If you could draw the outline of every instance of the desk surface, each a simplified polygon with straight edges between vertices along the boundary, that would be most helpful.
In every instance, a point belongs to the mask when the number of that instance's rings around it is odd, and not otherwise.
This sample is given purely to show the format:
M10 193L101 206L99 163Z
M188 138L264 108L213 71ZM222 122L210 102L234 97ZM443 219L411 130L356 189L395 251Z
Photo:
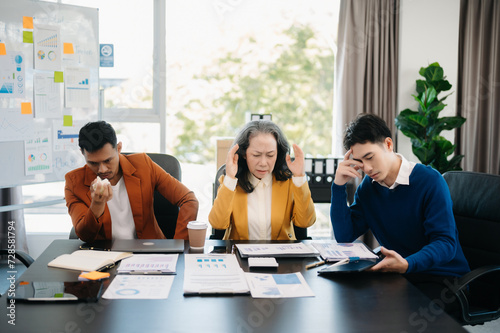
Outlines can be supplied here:
M316 258L278 258L279 266L277 273L301 272L316 296L308 298L276 299L254 299L249 296L183 296L184 256L180 255L177 265L177 273L168 298L164 300L110 300L102 299L95 303L15 303L16 327L7 324L6 296L0 298L2 306L0 324L1 332L158 332L162 331L189 332L425 332L467 332L450 317L434 307L432 303L403 277L396 274L361 273L327 278L316 275L319 268L305 270L305 265L315 262ZM20 278L27 281L69 281L77 279L79 272L46 267L48 262L62 253L72 253L82 243L78 240L55 240ZM206 254L216 246L225 245L230 252L232 243L208 240L205 247ZM243 269L248 272L247 260L237 257ZM189 253L188 244L185 253Z

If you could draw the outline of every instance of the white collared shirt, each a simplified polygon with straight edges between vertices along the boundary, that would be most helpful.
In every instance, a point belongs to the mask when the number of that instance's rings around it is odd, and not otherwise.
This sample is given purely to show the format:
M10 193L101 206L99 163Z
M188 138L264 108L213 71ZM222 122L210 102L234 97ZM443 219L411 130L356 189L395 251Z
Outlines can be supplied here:
M251 174L249 177L250 182L254 187L254 191L247 195L247 205L249 240L271 240L271 230L272 190L272 184L273 178L272 174L268 174L260 180ZM223 184L229 189L233 191L235 190L237 184L237 180L226 176L224 179ZM295 186L300 187L307 181L307 176L291 178Z
M396 180L393 185L389 187L389 186L382 181L378 183L382 186L392 189L396 188L399 185L408 185L410 184L409 179L411 173L416 164L415 162L411 162L405 159L403 155L396 153L395 153L397 157L401 159L401 164ZM376 180L372 180L373 183Z
M132 239L137 238L136 235L135 225L129 199L127 190L122 176L115 186L112 186L113 195L112 199L107 202L108 208L111 216L112 234L112 239Z
M254 186L254 190L247 195L248 211L248 222L249 240L271 240L271 218L272 196L272 182L273 180L271 172L267 174L260 180L251 174L249 176L250 183Z

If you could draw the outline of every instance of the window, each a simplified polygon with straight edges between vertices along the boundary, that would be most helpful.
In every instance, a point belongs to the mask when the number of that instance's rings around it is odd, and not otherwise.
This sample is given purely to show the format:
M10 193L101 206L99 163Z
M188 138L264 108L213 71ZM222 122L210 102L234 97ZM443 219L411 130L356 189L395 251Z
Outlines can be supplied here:
M100 68L100 85L103 90L102 118L114 126L120 140L124 142L124 151L166 152L175 156L181 161L183 172L182 182L195 192L200 202L199 220L207 220L212 203L212 186L216 172L215 151L217 137L233 137L253 113L272 113L272 118L284 131L291 143L296 143L308 154L325 156L331 154L331 144L334 66L337 23L340 1L322 0L266 0L238 1L222 0L146 1L124 0L61 0L66 4L99 8L99 42L114 44L115 68ZM317 208L318 221L308 233L316 237L331 237L328 206L319 204ZM157 92L154 63L162 57L153 52L161 49L161 42L166 44L166 91ZM154 101L162 93L166 94L165 102ZM165 7L165 16L159 15L155 9ZM166 38L161 41L162 29L166 31Z
M314 0L272 1L259 0L249 1L217 1L191 0L187 1L167 1L167 149L183 162L210 165L215 162L216 137L233 137L253 113L272 114L272 119L284 130L289 142L298 144L307 154L328 156L331 152L334 60L339 2ZM318 219L309 234L326 237L331 237L328 206L319 204L317 208ZM201 193L206 211L200 209L200 217L206 219L211 206L211 190ZM212 183L217 168L213 167L206 172L205 182ZM183 182L190 181L183 176Z

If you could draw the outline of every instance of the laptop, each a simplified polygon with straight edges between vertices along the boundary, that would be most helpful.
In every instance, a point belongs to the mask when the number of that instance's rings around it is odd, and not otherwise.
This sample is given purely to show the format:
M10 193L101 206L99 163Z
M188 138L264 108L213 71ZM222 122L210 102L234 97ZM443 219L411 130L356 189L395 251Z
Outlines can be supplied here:
M138 253L180 253L184 252L184 240L180 239L117 239L113 242L111 250L116 251L120 251Z

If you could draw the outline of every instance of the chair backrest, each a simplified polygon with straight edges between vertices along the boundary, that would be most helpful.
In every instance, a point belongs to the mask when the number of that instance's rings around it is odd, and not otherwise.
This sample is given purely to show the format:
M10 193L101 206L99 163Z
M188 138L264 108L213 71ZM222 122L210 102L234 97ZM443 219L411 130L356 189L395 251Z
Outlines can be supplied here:
M215 200L219 186L220 186L219 179L221 175L225 175L225 164L223 164L218 170L216 174L214 183L213 192L213 201ZM307 229L305 228L298 227L294 225L294 232L297 240L300 240L309 239L311 238L307 236ZM210 239L222 239L225 233L225 230L216 229L212 229L212 233L210 237Z
M496 175L473 172L459 171L451 171L445 173L443 176L448 184L453 202L453 211L459 234L459 239L465 255L470 265L471 269L493 264L500 265L500 244L499 240L500 230L500 175Z
M166 238L173 239L175 232L179 209L177 206L171 203L158 192L154 191L154 213L158 223ZM146 153L150 158L172 176L181 182L182 174L180 164L178 160L174 156L166 154L150 153Z
M174 237L178 214L179 210L177 206L171 203L158 192L154 191L154 213L158 223L166 238L172 239ZM181 182L182 173L179 161L173 155L154 153L146 153L150 158L172 176ZM73 239L78 238L73 227L68 238ZM123 153L125 156L133 153Z

